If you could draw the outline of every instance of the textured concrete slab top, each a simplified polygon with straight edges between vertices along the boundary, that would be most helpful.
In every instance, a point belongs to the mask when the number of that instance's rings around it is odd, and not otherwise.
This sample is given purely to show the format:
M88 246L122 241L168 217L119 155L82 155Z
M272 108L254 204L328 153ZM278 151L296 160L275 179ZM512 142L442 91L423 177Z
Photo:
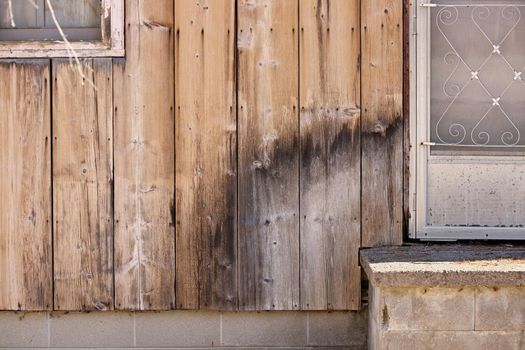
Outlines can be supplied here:
M432 245L416 245L365 249L361 251L361 264L371 283L376 286L393 287L432 286L475 286L479 285L492 286L525 286L525 246L499 245L464 245L460 244Z

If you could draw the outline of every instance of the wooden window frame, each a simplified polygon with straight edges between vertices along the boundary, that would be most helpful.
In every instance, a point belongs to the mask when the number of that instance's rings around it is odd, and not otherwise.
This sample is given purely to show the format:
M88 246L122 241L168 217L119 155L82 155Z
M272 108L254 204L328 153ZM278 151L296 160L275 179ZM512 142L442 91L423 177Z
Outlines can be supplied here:
M101 12L101 22L102 40L92 41L74 41L70 42L71 46L79 57L121 57L125 55L124 38L124 0L101 0L102 7ZM48 58L71 57L63 41L28 41L0 41L0 58Z

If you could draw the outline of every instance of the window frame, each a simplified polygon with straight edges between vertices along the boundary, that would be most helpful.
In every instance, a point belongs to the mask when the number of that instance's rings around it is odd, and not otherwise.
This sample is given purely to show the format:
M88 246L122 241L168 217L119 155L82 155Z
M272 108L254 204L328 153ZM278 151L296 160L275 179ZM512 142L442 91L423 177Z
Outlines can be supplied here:
M410 6L409 13L413 14L409 26L410 40L409 44L410 66L409 78L410 82L409 94L410 102L410 137L409 166L410 170L409 185L409 221L408 234L410 239L414 239L430 241L486 240L525 240L524 227L518 227L432 226L427 226L428 174L428 162L430 155L430 146L426 144L430 139L430 88L431 82L430 61L431 57L430 46L430 8L433 0L414 0ZM523 164L525 159L516 157L512 160L517 164Z
M101 24L102 40L90 41L74 41L70 42L71 46L79 57L121 57L125 55L124 30L124 0L101 0ZM58 41L25 41L0 41L0 58L51 58L68 57L70 56L64 42Z

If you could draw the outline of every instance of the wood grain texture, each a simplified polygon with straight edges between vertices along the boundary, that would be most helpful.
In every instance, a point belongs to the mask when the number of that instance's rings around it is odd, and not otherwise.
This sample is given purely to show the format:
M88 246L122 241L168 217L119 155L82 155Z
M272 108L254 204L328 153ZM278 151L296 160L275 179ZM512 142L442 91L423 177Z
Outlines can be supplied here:
M403 120L402 116L403 96L403 2L399 0L377 0L373 1L363 1L361 5L362 27L362 135L362 245L366 247L384 245L402 244L403 179L404 174L403 163Z
M176 1L176 44L175 50L176 72L176 147L177 239L176 250L177 286L176 291L178 308L191 309L199 308L232 310L237 308L237 201L237 162L234 47L235 27L235 0L205 0L200 1Z
M299 308L299 177L298 76L298 0L239 0L238 6L239 104L238 112L239 120L239 282L240 308L244 310L290 310Z
M85 79L79 74L78 67L67 60L53 60L53 119L52 123L53 145L53 166L54 266L54 302L55 310L106 310L113 309L113 121L112 60L108 59L82 60L80 68L85 75Z
M52 309L52 267L51 202L51 181L50 134L51 130L50 111L50 83L49 60L26 60L22 61L0 61L0 169L2 169L2 179L0 188L0 310L23 310L32 311Z
M301 308L307 310L336 310L360 309L360 270L359 266L360 224L360 74L359 60L360 50L360 0L303 0L300 4L300 38L301 168Z
M115 166L115 301L117 309L148 310L162 310L175 308L174 203L174 122L173 99L174 95L173 60L173 0L130 0L126 2L126 60L114 60Z

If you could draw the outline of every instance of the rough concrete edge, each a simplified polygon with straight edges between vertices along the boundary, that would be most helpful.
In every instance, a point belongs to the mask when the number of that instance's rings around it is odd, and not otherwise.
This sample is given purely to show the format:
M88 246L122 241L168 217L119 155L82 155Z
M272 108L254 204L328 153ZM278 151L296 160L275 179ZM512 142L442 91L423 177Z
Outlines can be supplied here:
M425 286L440 287L492 286L505 287L520 287L525 286L525 271L487 271L480 268L480 271L449 271L445 270L427 271L404 271L397 269L392 271L382 272L374 270L374 262L370 261L370 255L374 252L374 247L361 252L360 258L360 262L363 269L371 284L380 287L421 287ZM397 263L393 259L391 263ZM436 263L438 266L442 261ZM425 264L432 264L431 261Z

